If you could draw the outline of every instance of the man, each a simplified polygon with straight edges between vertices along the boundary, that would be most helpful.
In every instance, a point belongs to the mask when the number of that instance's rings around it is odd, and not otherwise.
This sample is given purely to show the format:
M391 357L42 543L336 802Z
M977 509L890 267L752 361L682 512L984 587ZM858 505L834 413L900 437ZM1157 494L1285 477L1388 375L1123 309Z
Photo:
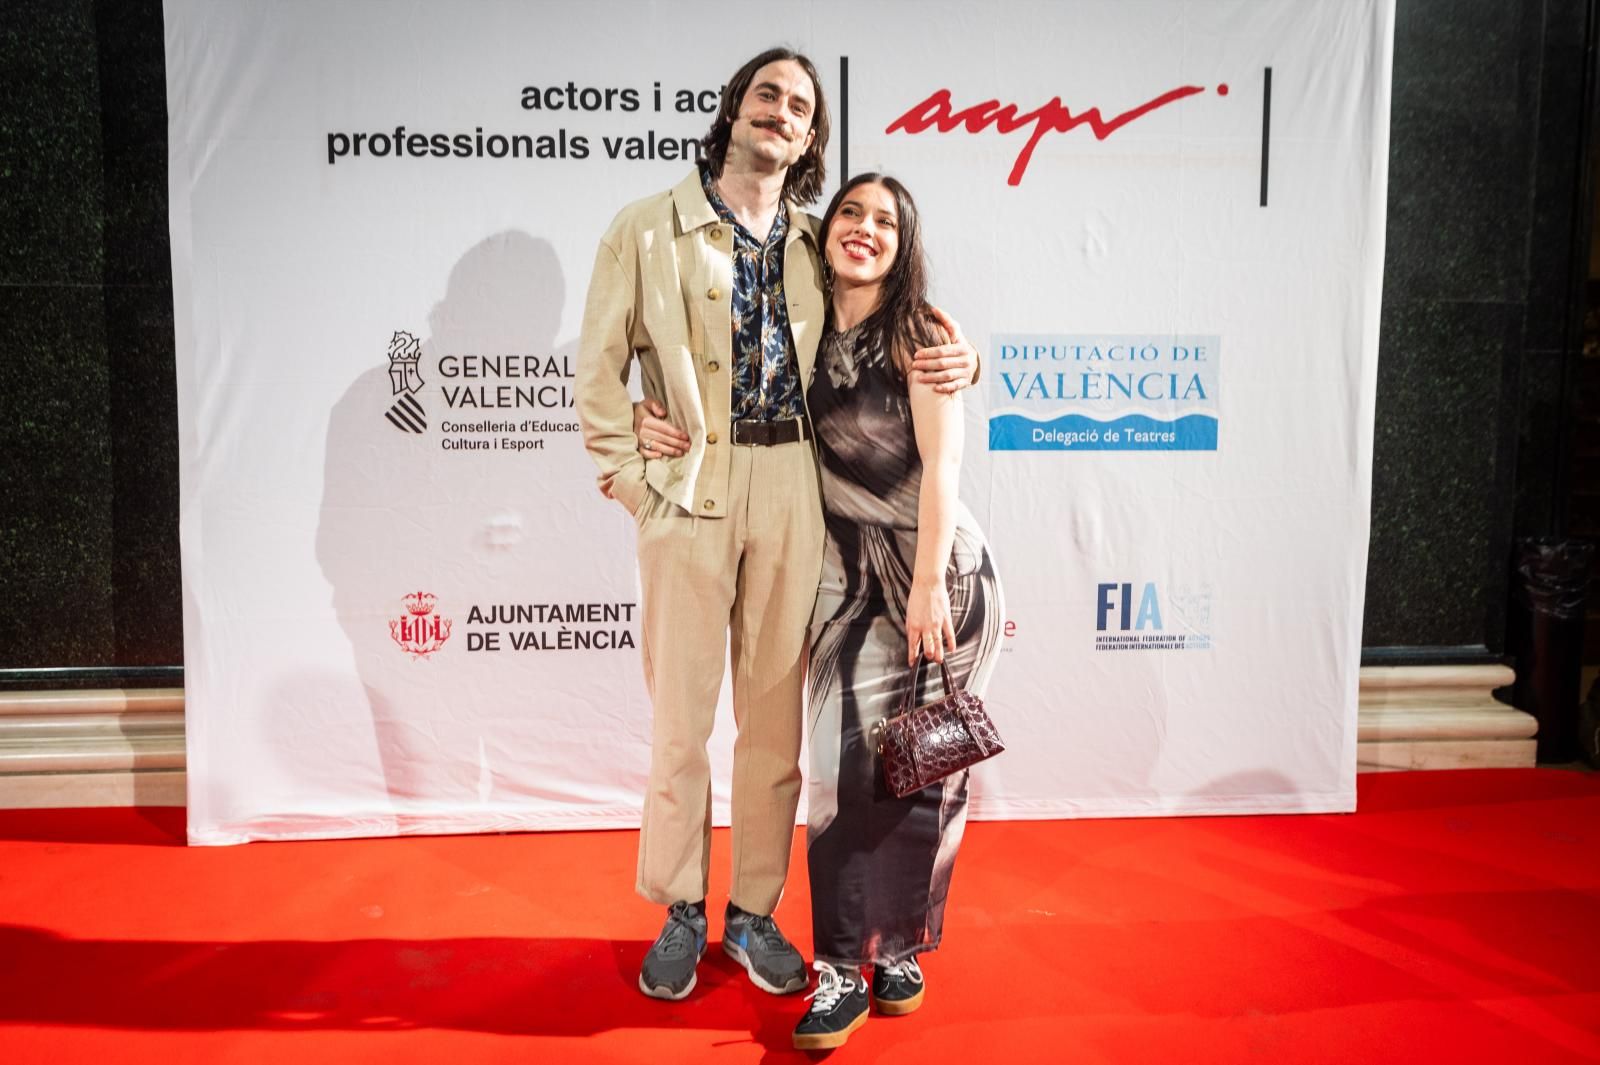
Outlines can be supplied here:
M636 517L642 590L641 649L654 714L651 769L644 806L636 889L647 899L670 908L664 928L643 961L638 985L649 996L681 1000L695 987L695 968L706 944L710 830L710 769L706 751L724 671L724 646L731 646L736 738L732 782L732 875L722 943L761 989L776 994L798 991L808 984L805 962L771 919L786 878L799 790L804 646L821 566L823 535L817 471L804 401L827 311L816 222L798 209L821 194L830 117L814 65L794 51L774 48L748 61L729 81L704 146L706 161L673 189L624 207L600 241L580 338L576 407L603 491ZM949 390L967 385L976 355L951 324L956 343L919 353L919 366ZM636 359L654 417L637 426L626 383Z

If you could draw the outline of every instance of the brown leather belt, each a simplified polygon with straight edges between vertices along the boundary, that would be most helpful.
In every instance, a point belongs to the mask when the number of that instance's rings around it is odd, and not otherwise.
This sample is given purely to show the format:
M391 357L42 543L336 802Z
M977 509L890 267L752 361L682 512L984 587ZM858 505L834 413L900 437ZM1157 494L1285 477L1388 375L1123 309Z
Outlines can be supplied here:
M808 438L810 433L806 418L793 418L776 421L758 421L742 420L732 422L732 440L735 445L768 446L793 442Z

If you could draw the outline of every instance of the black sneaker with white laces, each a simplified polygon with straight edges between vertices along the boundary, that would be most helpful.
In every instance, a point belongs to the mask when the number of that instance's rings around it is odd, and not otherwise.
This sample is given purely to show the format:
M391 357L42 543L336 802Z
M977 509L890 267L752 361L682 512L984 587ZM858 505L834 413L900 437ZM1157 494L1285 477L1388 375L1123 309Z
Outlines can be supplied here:
M863 1025L868 1018L868 989L860 972L852 967L841 971L826 962L819 961L813 964L818 973L818 985L809 997L812 1003L810 1009L794 1029L793 1046L801 1050L827 1050L843 1046L850 1034Z
M707 945L707 920L703 904L680 901L671 906L662 931L644 958L639 979L639 988L648 996L677 1001L687 996L696 984L696 966Z
M723 941L723 951L743 966L756 986L771 994L789 994L803 989L809 981L801 953L787 941L770 916L752 914L729 903L726 909Z
M914 957L896 965L873 967L872 998L879 1012L886 1015L901 1015L913 1012L922 1004L925 990L923 973Z

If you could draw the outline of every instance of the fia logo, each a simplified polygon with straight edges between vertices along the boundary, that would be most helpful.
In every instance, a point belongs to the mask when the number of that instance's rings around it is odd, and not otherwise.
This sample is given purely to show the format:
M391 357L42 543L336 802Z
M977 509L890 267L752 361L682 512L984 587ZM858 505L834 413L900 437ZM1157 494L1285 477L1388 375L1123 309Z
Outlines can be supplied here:
M1097 584L1097 620L1096 651L1147 651L1208 650L1211 646L1211 588L1208 584L1179 585L1164 596L1155 582L1141 584L1108 582ZM1114 628L1116 634L1107 633Z
M433 594L419 591L403 596L406 614L389 621L391 638L401 649L417 658L423 658L439 650L449 638L453 621L434 613L437 600Z
M1121 631L1148 630L1159 632L1163 630L1159 598L1154 582L1146 582L1136 598L1131 583L1101 583L1097 585L1097 631L1106 631L1110 615L1116 610Z
M392 394L399 397L385 413L387 420L396 428L404 432L421 434L427 427L426 413L415 395L424 383L419 371L420 355L420 342L405 331L396 331L391 338L388 351L389 365L388 371L392 386Z

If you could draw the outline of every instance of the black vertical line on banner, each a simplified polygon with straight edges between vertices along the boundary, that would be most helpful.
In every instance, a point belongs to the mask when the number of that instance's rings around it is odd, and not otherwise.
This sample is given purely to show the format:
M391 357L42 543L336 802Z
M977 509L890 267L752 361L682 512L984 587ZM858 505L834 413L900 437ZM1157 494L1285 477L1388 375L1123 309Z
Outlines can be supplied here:
M1272 68L1267 66L1264 70L1264 85L1262 131L1260 187L1260 207L1268 206L1268 179L1270 135L1270 114L1272 79Z
M841 186L847 181L850 175L848 163L849 121L849 112L848 57L840 56L840 127L839 132L840 154L840 182Z

